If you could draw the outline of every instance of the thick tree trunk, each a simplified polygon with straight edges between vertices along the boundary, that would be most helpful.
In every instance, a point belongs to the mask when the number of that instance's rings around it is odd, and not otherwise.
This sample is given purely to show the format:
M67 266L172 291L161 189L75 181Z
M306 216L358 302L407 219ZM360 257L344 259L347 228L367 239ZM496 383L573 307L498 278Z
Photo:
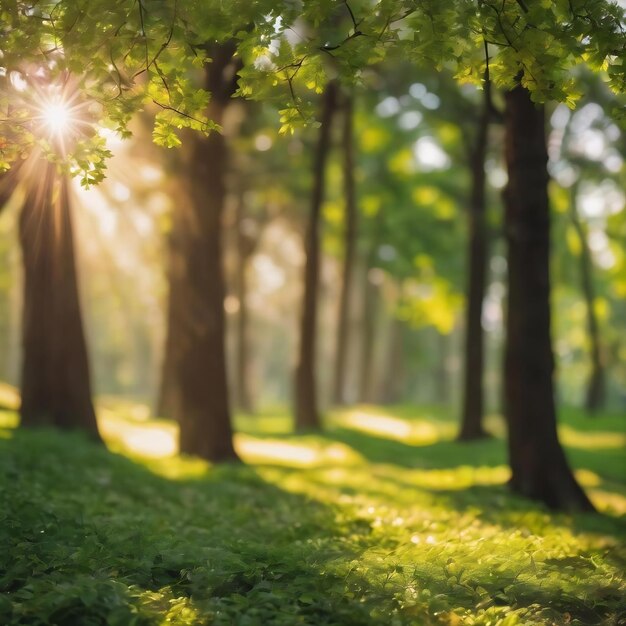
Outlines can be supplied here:
M322 427L318 410L315 368L317 309L320 257L320 218L325 189L325 169L331 142L331 125L336 110L337 86L335 82L330 82L326 87L322 99L321 124L313 164L313 185L311 206L305 239L306 258L304 272L304 295L301 317L299 354L296 372L295 407L295 424L297 430L314 429Z
M236 278L239 307L237 318L236 337L236 355L237 359L236 368L237 402L239 408L246 413L253 413L253 407L252 394L250 390L249 363L250 359L249 340L249 313L247 300L248 296L248 286L247 275L248 263L255 246L255 242L244 230L244 202L242 197L239 197L237 207L237 257Z
M509 179L505 193L505 226L508 245L508 311L506 327L505 368L505 407L509 436L509 456L512 473L510 484L513 490L523 495L543 502L551 508L574 511L593 510L592 505L574 477L558 439L553 384L554 363L550 330L550 223L548 193L547 155L543 108L532 103L528 91L519 86L506 94L505 119L505 153Z
M590 413L594 413L602 409L605 404L605 374L602 345L600 335L599 324L594 306L595 292L593 281L593 265L585 228L579 217L576 194L577 190L575 185L572 190L571 201L571 215L572 223L578 235L581 247L580 256L581 287L587 310L587 326L590 344L591 370L586 392L585 407Z
M68 188L68 180L57 178L54 165L45 163L42 177L31 184L20 215L20 240L23 256L24 276L23 329L23 360L21 382L21 423L24 427L47 426L85 431L94 438L99 439L95 413L92 403L89 366L79 298Z
M222 217L226 194L225 182L228 164L228 152L224 135L213 131L208 137L190 136L191 153L188 167L190 202L180 205L174 214L173 234L179 251L172 262L176 276L172 282L176 287L170 295L170 331L174 340L171 367L177 395L174 416L180 427L180 452L201 456L212 461L236 460L232 437L225 355L224 284L222 262ZM228 46L215 46L211 54L212 61L206 68L206 87L212 95L209 117L220 124L234 89L234 66L232 48Z
M484 361L484 338L482 324L482 311L486 285L488 242L486 219L485 184L485 161L488 143L489 111L489 89L485 87L484 100L478 124L476 140L470 154L471 184L471 194L468 215L469 236L468 257L468 278L466 296L465 339L462 420L458 440L474 440L489 436L483 427L484 399L483 381Z
M342 135L344 192L345 196L344 257L343 264L343 275L339 307L339 315L337 331L335 370L333 397L335 404L340 405L345 402L345 387L349 331L351 291L356 250L357 228L357 213L354 172L353 99L351 95L345 97Z

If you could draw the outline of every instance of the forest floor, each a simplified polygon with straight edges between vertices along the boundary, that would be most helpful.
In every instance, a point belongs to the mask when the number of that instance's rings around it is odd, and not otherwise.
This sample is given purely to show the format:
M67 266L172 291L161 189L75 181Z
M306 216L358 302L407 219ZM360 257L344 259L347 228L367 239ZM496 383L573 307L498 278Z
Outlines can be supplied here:
M440 409L363 407L330 414L324 434L293 436L288 417L277 412L238 418L236 445L246 464L216 467L176 455L174 424L148 419L147 408L110 399L100 402L100 422L108 450L75 435L15 430L17 418L10 408L0 411L0 624L117 625L163 624L268 625L401 625L626 624L626 454L626 423L617 416L588 417L576 411L562 411L561 433L579 478L603 514L566 515L553 513L508 493L502 426L496 418L488 420L496 438L466 445L452 441L457 427L451 415Z

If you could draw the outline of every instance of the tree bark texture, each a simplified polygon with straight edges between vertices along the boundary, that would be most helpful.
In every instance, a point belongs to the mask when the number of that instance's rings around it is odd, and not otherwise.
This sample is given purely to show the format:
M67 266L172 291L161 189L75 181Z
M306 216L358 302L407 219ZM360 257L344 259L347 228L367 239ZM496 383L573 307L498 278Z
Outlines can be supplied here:
M345 202L344 253L338 324L337 329L335 371L333 397L335 404L340 405L345 402L346 373L349 338L351 290L353 279L357 237L357 213L354 172L355 167L354 150L353 115L353 99L351 95L346 95L344 102L342 138L343 160L343 178Z
M505 154L508 172L508 182L505 192L505 227L508 246L508 312L506 326L505 369L505 409L508 428L508 448L512 474L510 485L515 492L543 502L551 508L570 511L593 510L593 506L575 479L558 439L553 384L554 363L550 329L550 221L548 195L547 155L543 108L534 104L525 88L518 86L505 95Z
M313 185L309 217L305 237L304 293L300 325L300 340L298 360L296 370L295 409L295 425L297 430L316 429L322 427L318 407L315 366L316 357L317 305L319 286L320 256L320 234L321 208L325 192L325 172L327 159L331 143L331 128L337 105L337 84L331 80L326 87L322 97L319 134L313 162Z
M485 180L485 161L488 144L489 114L489 90L485 87L484 100L478 123L476 138L470 154L471 186L470 203L468 209L468 233L469 237L468 256L468 278L466 296L464 370L461 427L458 438L465 441L484 438L488 435L483 426L484 402L483 374L484 370L484 337L482 325L482 312L486 286L488 247L488 237L486 219Z
M222 218L226 195L226 179L228 164L228 149L224 135L213 131L208 137L190 136L191 150L188 167L190 202L179 205L174 214L173 236L176 243L171 270L172 278L168 317L172 336L170 369L176 392L174 415L180 426L180 451L217 462L237 459L233 444L226 368L224 298L225 291L222 261ZM210 53L212 61L206 68L206 88L212 95L208 116L219 124L234 92L236 70L232 45L216 45Z
M586 390L585 407L589 413L594 413L604 408L606 395L605 371L603 359L603 354L599 323L594 306L595 296L595 290L593 280L593 263L587 237L586 229L579 217L576 196L576 186L573 187L571 199L571 218L581 246L579 259L580 263L581 287L587 314L587 327L590 344L591 371Z
M19 219L19 230L24 270L23 325L22 329L23 359L21 378L21 425L25 427L48 426L86 431L91 437L100 440L92 401L89 365L79 297L68 182L65 178L58 179L54 165L45 163L43 173L36 181L29 181L29 187Z

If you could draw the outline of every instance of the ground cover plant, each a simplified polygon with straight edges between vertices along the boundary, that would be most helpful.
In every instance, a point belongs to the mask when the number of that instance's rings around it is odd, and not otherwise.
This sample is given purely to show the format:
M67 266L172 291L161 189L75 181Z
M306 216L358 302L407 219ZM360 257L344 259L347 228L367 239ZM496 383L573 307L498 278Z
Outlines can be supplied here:
M581 413L565 411L561 434L580 479L603 514L557 514L507 492L504 441L498 437L468 445L453 442L454 424L442 409L399 407L394 410L366 407L332 413L324 434L292 435L288 416L279 413L239 417L236 446L247 464L213 466L196 458L178 456L172 448L174 425L165 421L146 420L140 407L108 401L101 406L100 425L109 446L105 449L78 435L14 429L16 415L5 409L0 434L0 624L241 624L328 625L387 624L622 624L626 620L625 593L626 484L624 455L625 425L618 416L600 415L591 422ZM498 418L489 419L490 428L498 432Z

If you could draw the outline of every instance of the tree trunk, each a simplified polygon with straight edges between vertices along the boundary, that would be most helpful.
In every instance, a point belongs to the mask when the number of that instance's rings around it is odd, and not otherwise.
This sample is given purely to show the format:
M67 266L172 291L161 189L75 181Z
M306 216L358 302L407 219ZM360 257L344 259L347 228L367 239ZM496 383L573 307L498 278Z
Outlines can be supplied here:
M576 197L577 187L573 185L571 197L571 220L580 242L581 247L580 258L581 286L587 310L587 326L591 349L590 353L591 359L591 372L586 391L585 406L588 412L594 413L603 408L605 404L605 372L603 360L603 353L598 320L594 306L595 292L593 281L593 264L587 238L586 229L579 217Z
M236 350L237 360L236 367L237 401L239 409L247 413L253 413L252 394L250 390L249 367L250 354L249 345L249 312L247 303L248 291L247 270L250 257L253 252L256 243L244 229L244 202L243 197L239 197L237 207L237 258L236 277L239 305L239 309L237 317L236 340Z
M312 198L305 242L306 258L304 272L304 296L301 316L299 356L296 371L295 424L297 430L316 429L322 427L318 409L315 370L316 331L317 319L317 299L319 287L320 247L320 218L325 189L325 168L331 141L331 124L336 110L337 84L331 81L327 86L322 97L321 125L313 163L313 183Z
M362 350L360 366L359 389L359 401L365 403L375 403L374 384L374 342L378 312L378 288L370 279L370 272L377 247L377 241L372 246L365 269L363 312Z
M43 176L36 181L32 181L20 215L19 227L24 269L23 334L23 358L21 382L21 425L25 427L48 426L86 431L91 437L100 440L91 395L91 384L87 351L80 306L67 178L57 179L54 165L42 162Z
M471 194L468 215L469 238L468 263L469 272L466 295L466 312L462 419L458 440L474 440L489 436L483 427L484 398L483 387L484 355L484 338L482 324L482 311L486 285L488 242L486 219L485 184L485 161L488 143L489 111L489 90L486 85L484 92L484 100L478 124L476 140L470 154L471 184Z
M225 201L228 152L224 135L213 131L208 137L190 136L191 153L188 167L190 202L179 205L174 215L173 235L178 247L177 257L173 261L173 268L177 273L170 296L170 321L173 340L171 366L177 394L174 416L180 427L180 451L214 461L237 460L233 445L227 382L225 347L224 284L222 261L222 218ZM215 46L210 55L213 61L206 66L206 88L212 93L209 118L220 124L235 87L234 76L233 48L227 45Z
M168 238L168 268L167 272L168 286L168 297L165 348L161 368L161 375L155 414L159 416L172 419L181 411L176 407L179 400L179 392L174 363L176 347L178 341L175 335L177 330L175 319L177 304L180 298L180 283L183 278L180 266L179 268L182 251L173 231Z
M405 378L404 355L404 324L401 320L394 316L391 320L390 325L385 371L383 373L379 395L379 403L386 405L392 405L400 402Z
M550 284L549 267L550 245L550 223L548 193L547 155L543 107L535 106L525 88L519 86L506 94L505 119L505 153L509 179L505 193L505 227L508 246L508 297L505 358L505 409L509 435L508 447L512 475L510 484L513 490L527 497L541 501L552 508L571 511L594 510L592 505L574 477L558 439L553 384L554 363L550 330Z
M0 297L0 379L7 381L10 379L11 347L11 292L10 288L2 291ZM11 199L16 186L18 165L14 164L11 170L0 173L0 218L4 209ZM6 266L2 268L1 272L9 272L10 245L6 240L1 247L0 254L1 255L0 262Z
M448 364L450 349L451 336L435 330L436 336L438 363L434 372L435 376L435 381L436 403L447 407L451 402L450 376Z
M343 276L339 307L339 316L337 332L335 373L333 397L335 404L340 405L345 402L345 386L349 330L351 291L356 249L357 227L357 214L354 173L353 104L353 99L351 95L345 98L342 138L343 148L343 169L345 205L344 251Z

